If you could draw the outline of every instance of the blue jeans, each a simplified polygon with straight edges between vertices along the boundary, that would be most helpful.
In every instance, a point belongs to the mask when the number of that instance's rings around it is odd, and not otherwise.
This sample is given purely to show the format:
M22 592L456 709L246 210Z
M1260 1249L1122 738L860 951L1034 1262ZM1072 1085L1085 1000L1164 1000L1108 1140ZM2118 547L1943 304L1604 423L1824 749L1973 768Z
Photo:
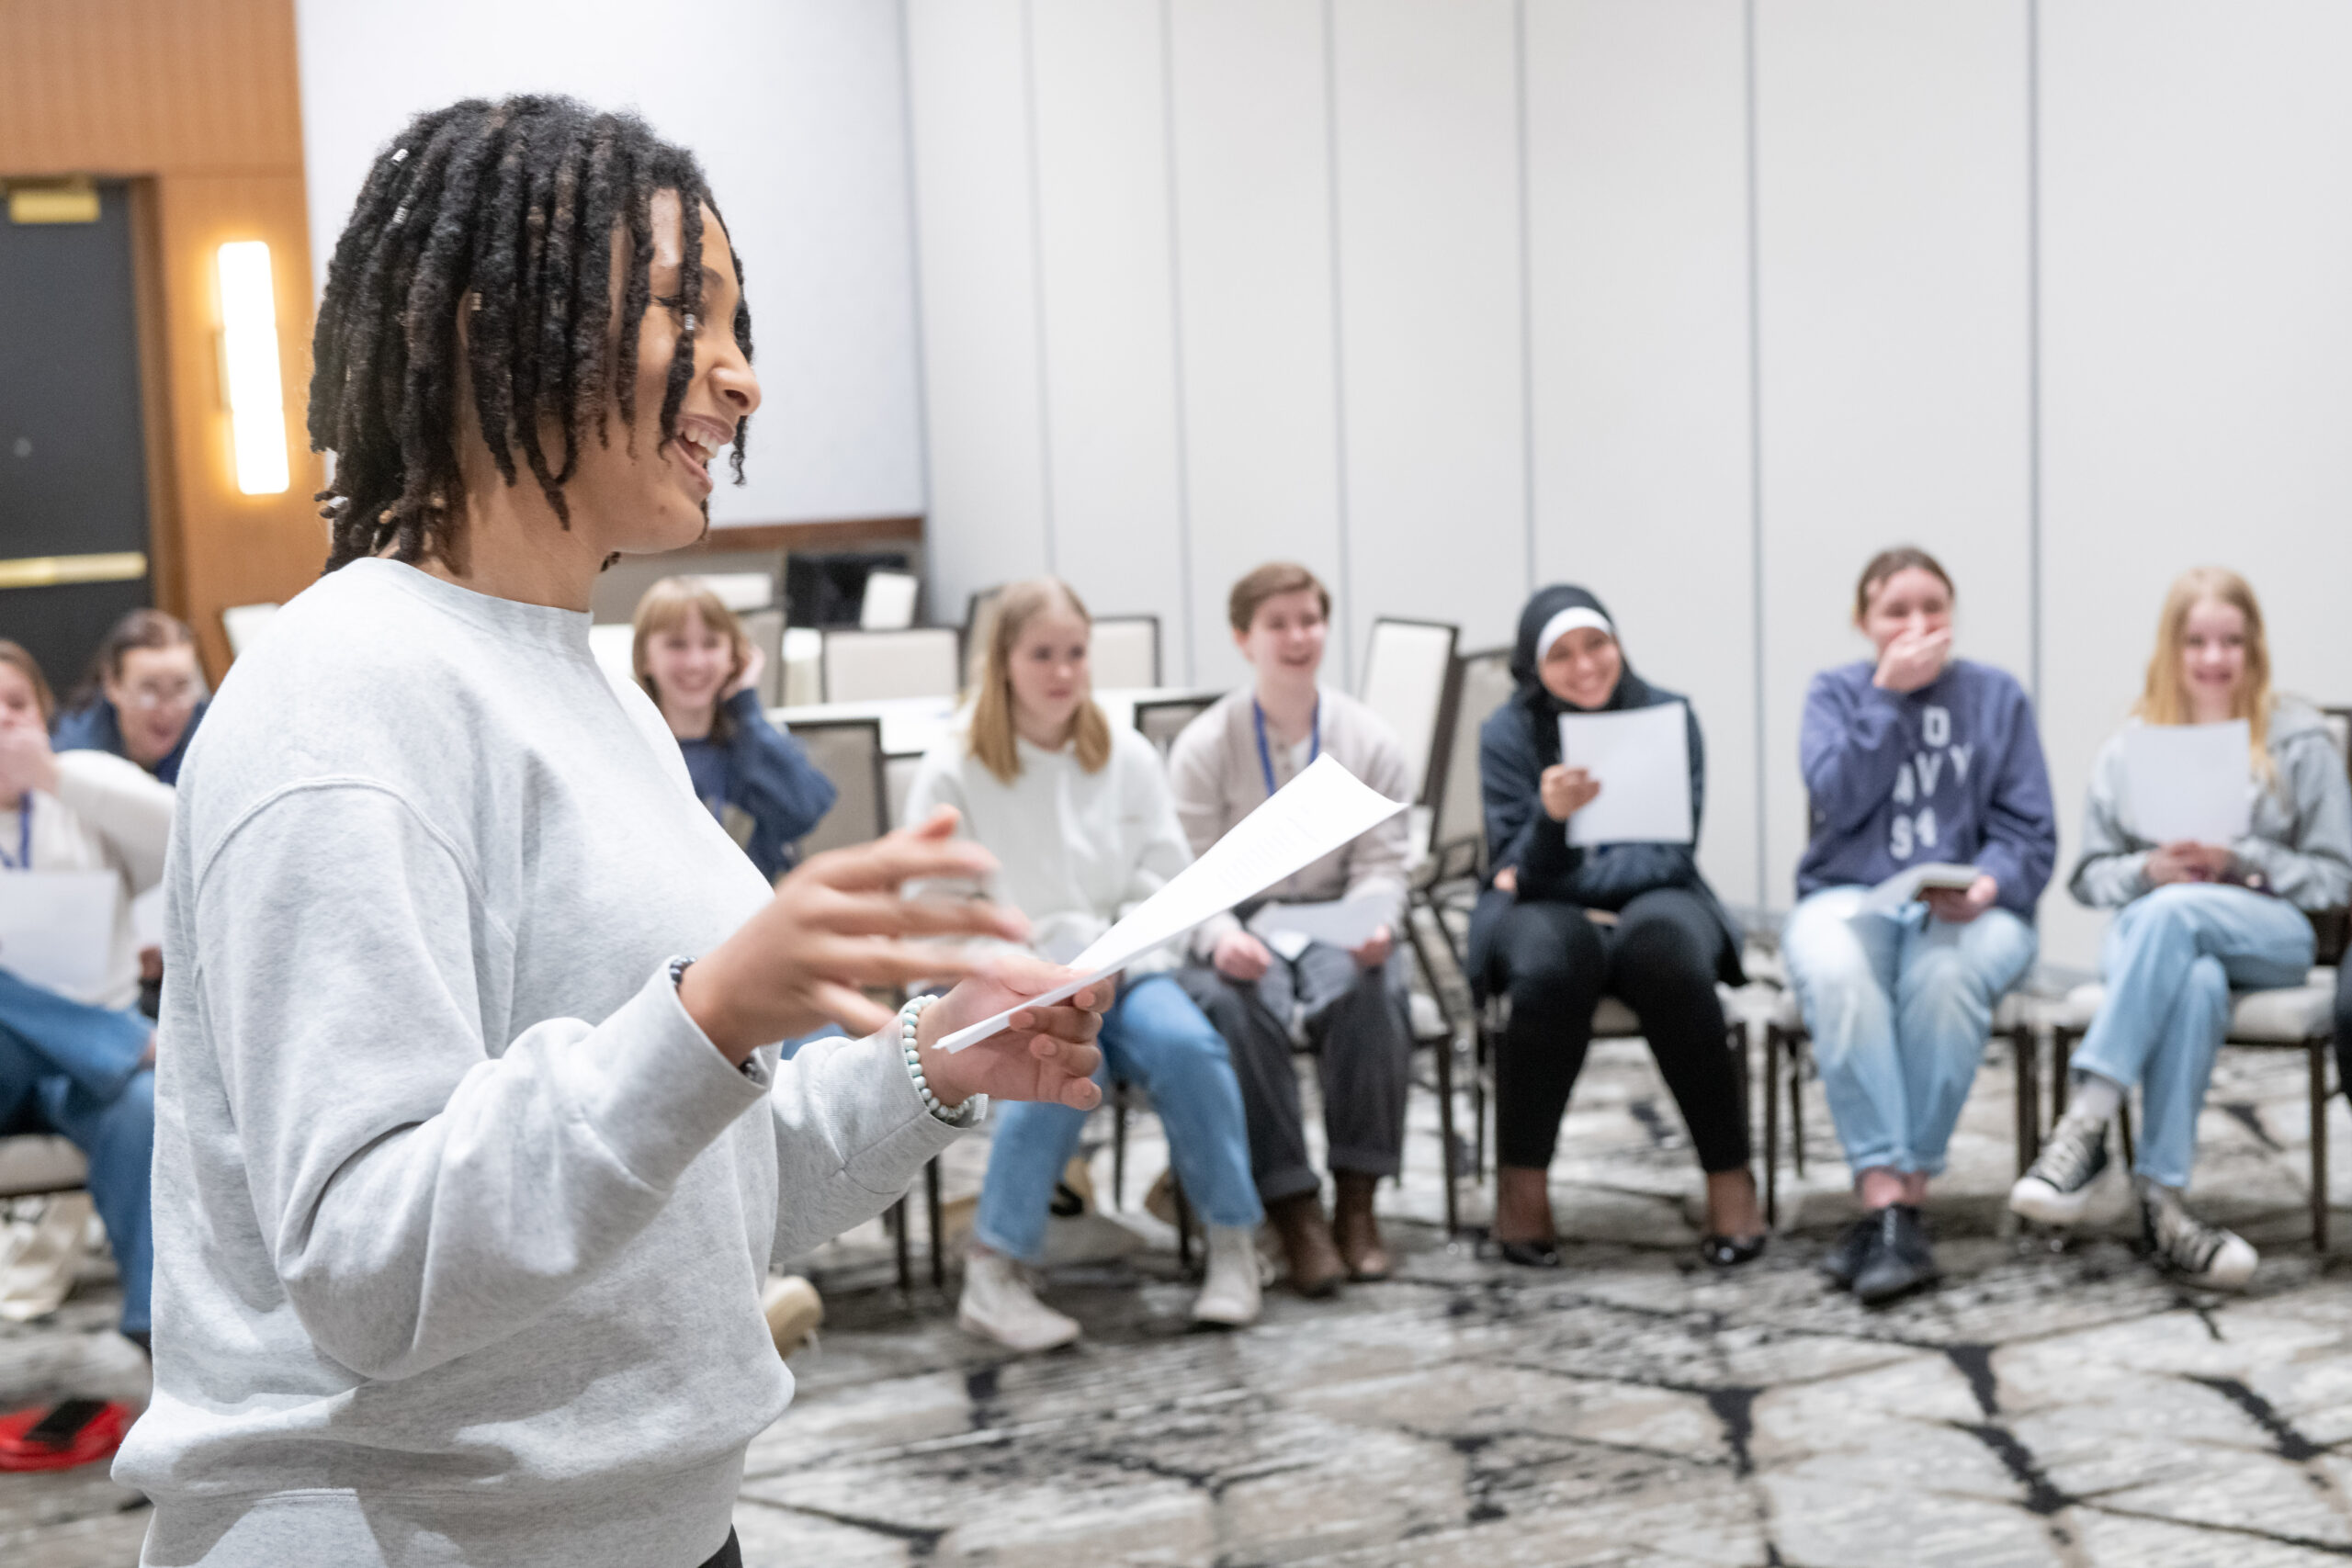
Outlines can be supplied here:
M117 1259L124 1299L120 1325L125 1333L148 1332L153 1267L151 1179L153 1134L153 1074L139 1066L153 1026L135 1010L117 1012L75 1002L0 970L0 1134L43 1133L62 1134L85 1153L89 1164L88 1186Z
M1157 974L1125 982L1100 1030L1104 1062L1096 1080L1130 1082L1145 1089L1167 1131L1172 1161L1188 1201L1212 1227L1256 1227L1264 1216L1251 1175L1243 1106L1226 1042L1172 977ZM1053 1189L1079 1144L1087 1113L1057 1104L1017 1102L1004 1108L998 1122L974 1228L975 1239L999 1254L1033 1263L1041 1257Z
M2143 1091L2143 1125L2137 1147L2136 1170L2149 1179L2177 1189L2187 1186L2194 1156L2197 1124L2216 1054L2229 1028L2232 986L2256 988L2302 985L2314 959L2313 931L2307 917L2292 904L2243 887L2178 883L2156 888L2120 910L2105 940L2101 957L2106 998L2073 1058L2073 1067Z
M2030 969L2039 949L2032 926L2007 909L1994 907L1964 925L1932 919L1925 904L1911 904L1892 917L1863 911L1866 887L1836 887L1818 891L1801 901L1783 928L1782 954L1805 1019L1834 1122L1853 1172L1882 1167L1904 1173L1940 1174L1951 1133L1976 1075L1997 1000Z

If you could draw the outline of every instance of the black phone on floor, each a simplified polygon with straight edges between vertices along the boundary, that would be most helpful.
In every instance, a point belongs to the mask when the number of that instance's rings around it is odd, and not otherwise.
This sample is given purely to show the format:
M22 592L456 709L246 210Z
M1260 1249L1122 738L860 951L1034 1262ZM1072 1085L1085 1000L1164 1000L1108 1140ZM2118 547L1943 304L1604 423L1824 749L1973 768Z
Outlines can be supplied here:
M106 1402L93 1399L69 1399L57 1404L38 1422L23 1433L21 1440L55 1451L66 1449L81 1432L107 1408Z

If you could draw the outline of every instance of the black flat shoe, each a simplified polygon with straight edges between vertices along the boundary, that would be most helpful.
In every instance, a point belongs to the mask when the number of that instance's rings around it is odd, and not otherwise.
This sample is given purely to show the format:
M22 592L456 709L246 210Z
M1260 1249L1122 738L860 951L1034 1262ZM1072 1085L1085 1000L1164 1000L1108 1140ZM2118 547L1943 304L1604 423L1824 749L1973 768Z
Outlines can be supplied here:
M1878 1218L1873 1214L1851 1222L1819 1263L1820 1271L1839 1290L1850 1290L1868 1261L1871 1248L1878 1229Z
M1881 1306L1936 1282L1940 1276L1918 1208L1896 1203L1878 1212L1869 1256L1853 1284L1854 1292L1867 1306Z
M1759 1233L1752 1235L1735 1237L1710 1233L1702 1237L1699 1247L1703 1261L1715 1268L1729 1269L1751 1262L1763 1256L1769 1242L1769 1234Z
M1563 1261L1556 1241L1503 1241L1497 1244L1502 1259L1516 1266L1535 1269L1558 1269Z

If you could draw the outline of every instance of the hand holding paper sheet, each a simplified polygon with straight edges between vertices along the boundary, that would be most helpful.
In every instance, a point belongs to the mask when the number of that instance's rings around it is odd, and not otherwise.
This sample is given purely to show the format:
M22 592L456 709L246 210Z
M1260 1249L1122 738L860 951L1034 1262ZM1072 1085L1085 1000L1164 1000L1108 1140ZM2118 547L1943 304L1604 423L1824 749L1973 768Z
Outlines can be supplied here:
M2246 720L2199 725L2136 725L2122 732L2126 815L2128 827L2143 840L2159 845L2185 841L2224 846L2249 831L2251 808L2250 726Z
M1601 785L1599 795L1570 816L1566 827L1569 844L1578 846L1642 841L1689 843L1693 841L1686 705L1677 702L1611 712L1561 715L1558 719L1564 763L1588 771Z
M1270 903L1261 908L1248 923L1250 931L1262 940L1286 933L1351 950L1363 946L1382 925L1391 922L1396 914L1395 895L1378 888L1334 901L1292 904Z
M1981 874L1976 866L1933 863L1909 867L1876 886L1863 902L1864 911L1893 915L1930 890L1964 891L1973 884Z
M107 871L10 871L0 874L0 966L24 980L80 1001L95 1001L108 977L106 971L112 954L117 900L120 893L120 877Z
M1238 824L1204 854L1070 962L1082 977L1032 999L1025 1006L1048 1006L1124 969L1136 960L1346 844L1406 807L1364 785L1326 753ZM1016 1010L1010 1010L948 1035L939 1048L954 1052L1004 1030Z

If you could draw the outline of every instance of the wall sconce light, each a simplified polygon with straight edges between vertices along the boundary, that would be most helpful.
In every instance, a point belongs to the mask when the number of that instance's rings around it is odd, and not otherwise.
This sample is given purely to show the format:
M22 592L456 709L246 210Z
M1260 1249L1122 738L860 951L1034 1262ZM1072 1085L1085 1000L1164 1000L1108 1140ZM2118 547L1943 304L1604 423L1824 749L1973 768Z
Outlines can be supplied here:
M223 243L218 249L217 263L222 317L222 380L232 423L234 465L239 491L247 495L282 494L290 485L283 395L269 248L264 241Z

